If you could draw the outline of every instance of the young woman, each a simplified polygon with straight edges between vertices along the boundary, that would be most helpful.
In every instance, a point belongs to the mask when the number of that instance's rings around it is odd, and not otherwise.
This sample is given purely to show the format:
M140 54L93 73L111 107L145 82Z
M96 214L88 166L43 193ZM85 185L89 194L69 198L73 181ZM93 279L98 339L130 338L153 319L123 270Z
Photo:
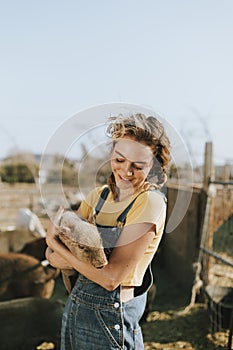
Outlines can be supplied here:
M146 117L141 114L127 116L111 117L108 132L112 139L111 166L112 172L107 185L93 190L82 203L78 213L87 219L94 219L102 237L109 263L99 270L88 264L78 260L56 239L56 231L52 223L47 233L47 241L48 247L46 256L52 266L79 272L77 280L70 294L65 307L62 324L61 345L61 350L85 350L144 349L142 336L139 321L144 311L146 303L146 293L152 282L150 267L150 263L157 249L162 236L165 221L166 209L166 201L164 195L158 190L166 182L166 171L170 156L170 143L163 126L155 117ZM156 178L156 183L149 181Z

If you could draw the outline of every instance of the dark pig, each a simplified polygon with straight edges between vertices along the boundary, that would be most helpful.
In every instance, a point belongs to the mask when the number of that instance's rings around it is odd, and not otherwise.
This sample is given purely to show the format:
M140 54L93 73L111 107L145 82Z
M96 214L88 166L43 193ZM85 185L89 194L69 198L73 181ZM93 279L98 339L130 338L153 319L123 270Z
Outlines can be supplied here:
M29 255L18 253L2 253L0 256L0 300L5 300L34 296L44 298L50 298L54 290L55 280L58 276L59 270L55 269L50 266L44 266L40 261Z
M37 346L43 342L52 342L56 349L60 349L60 333L64 304L58 300L45 299L37 297L24 297L26 298L16 299L8 301L0 302L0 334L1 344L0 346L1 350L28 350L37 349Z

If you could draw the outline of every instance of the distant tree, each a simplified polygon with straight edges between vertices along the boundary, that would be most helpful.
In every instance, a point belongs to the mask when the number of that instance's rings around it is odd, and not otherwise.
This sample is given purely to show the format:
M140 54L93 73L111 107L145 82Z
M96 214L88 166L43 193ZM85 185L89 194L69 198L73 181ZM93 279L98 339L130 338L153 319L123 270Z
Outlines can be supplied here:
M105 184L110 173L110 165L108 159L109 157L105 150L101 148L96 154L101 155L101 158L92 153L88 151L87 147L83 143L82 147L82 151L83 155L79 161L74 161L60 154L54 155L49 165L46 175L46 181L49 183L57 183L61 181L63 185L68 185L76 187L81 186L86 188L93 187L93 181L98 185Z
M175 179L178 179L178 169L176 165L174 164L176 163L171 163L170 167L169 165L168 178L173 179L171 178Z
M79 169L78 176L79 185L87 189L87 188L91 189L95 185L99 186L106 183L108 177L111 172L110 164L109 159L109 150L105 146L107 145L103 144L98 146L93 150L89 151L85 145L82 146L83 155L80 161L80 165Z
M97 180L97 184L104 185L102 184L106 184L108 178L111 173L111 169L110 162L105 163L102 167L101 166L97 173L96 180Z
M55 183L59 181L63 184L68 185L77 186L78 178L77 168L77 164L76 162L64 157L65 156L59 154L54 156L52 166L49 171L47 175L47 182L50 183Z
M62 171L62 183L68 185L77 186L78 182L78 174L76 166L76 162L74 162L68 159L65 159L63 164Z
M7 164L3 164L0 169L0 175L3 182L14 183L20 182L23 183L32 183L35 181L34 174L35 173L39 174L38 173L39 169L38 165L34 164L33 167L33 174L31 170L27 165L28 164L19 163L15 163L11 164L9 163Z
M39 166L37 161L35 157L32 153L28 152L16 152L18 153L13 153L7 156L2 162L0 166L0 172L1 180L5 182L12 183L23 182L27 183L31 183L35 182L36 177L38 177L39 170Z

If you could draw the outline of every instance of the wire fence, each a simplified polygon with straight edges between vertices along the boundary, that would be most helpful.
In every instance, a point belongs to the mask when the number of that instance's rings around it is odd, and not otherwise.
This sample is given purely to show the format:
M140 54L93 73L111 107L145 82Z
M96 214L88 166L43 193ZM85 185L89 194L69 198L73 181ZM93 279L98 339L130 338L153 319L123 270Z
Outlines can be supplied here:
M211 325L211 330L213 333L222 331L227 329L229 333L227 349L231 349L232 345L233 292L233 204L233 183L229 181L210 181L209 186L206 209L203 227L200 250L200 259L202 266L202 276L204 288L207 296Z

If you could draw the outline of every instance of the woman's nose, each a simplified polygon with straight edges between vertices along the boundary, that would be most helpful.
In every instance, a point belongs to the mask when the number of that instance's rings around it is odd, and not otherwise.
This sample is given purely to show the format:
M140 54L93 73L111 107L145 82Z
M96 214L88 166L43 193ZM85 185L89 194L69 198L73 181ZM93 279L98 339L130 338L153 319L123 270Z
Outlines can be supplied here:
M125 170L127 175L128 176L132 176L133 173L132 166L130 163L129 165L127 165Z

